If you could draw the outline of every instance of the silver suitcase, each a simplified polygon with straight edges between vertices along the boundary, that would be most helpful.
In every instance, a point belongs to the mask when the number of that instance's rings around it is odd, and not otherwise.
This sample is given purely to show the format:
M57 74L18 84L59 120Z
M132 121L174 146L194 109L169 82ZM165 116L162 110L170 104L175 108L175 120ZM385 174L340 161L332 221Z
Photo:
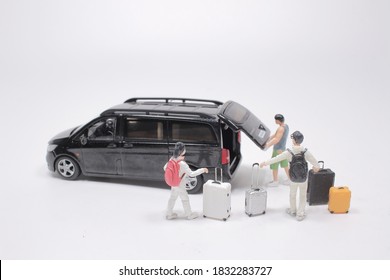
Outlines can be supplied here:
M231 209L231 184L222 182L222 168L221 171L221 180L218 182L217 177L218 170L216 168L215 173L215 180L209 180L204 184L203 189L203 217L208 218L219 219L225 221L230 217Z
M251 187L250 189L246 191L245 200L245 212L249 217L257 215L265 214L266 212L267 198L267 192L265 188L259 186L259 177L260 171L259 164L255 163L252 166L252 176ZM258 165L257 180L256 186L254 186L254 167Z

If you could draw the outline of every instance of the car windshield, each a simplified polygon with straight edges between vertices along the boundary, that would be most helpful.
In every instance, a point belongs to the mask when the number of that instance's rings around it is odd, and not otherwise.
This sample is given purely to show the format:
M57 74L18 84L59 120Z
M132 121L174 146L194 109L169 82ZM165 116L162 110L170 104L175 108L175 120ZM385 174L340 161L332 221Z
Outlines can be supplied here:
M74 128L70 134L71 136L79 132L88 122L87 122L83 123L84 124L78 126Z
M76 127L74 129L71 133L70 135L72 136L73 135L77 133L84 127L85 127L86 124L90 122L90 121L84 123L83 124Z
M78 132L79 130L80 132L80 129L84 126L82 125L75 127L70 134L71 135L72 135Z

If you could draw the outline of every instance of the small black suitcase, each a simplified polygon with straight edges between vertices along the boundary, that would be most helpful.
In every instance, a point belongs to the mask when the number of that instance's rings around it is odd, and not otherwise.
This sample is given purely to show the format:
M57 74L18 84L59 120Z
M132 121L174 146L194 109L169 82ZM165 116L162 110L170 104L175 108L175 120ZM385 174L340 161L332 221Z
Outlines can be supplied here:
M318 163L322 164L322 168L317 173L312 170L309 171L308 180L307 196L307 200L309 205L321 205L328 204L329 198L329 189L334 186L335 178L335 173L330 169L325 169L323 160Z

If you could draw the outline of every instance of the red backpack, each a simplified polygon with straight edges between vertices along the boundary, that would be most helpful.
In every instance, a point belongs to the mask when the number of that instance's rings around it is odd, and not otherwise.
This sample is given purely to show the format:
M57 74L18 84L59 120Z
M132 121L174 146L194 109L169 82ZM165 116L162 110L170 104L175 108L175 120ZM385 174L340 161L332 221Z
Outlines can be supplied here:
M171 159L170 159L167 164L165 171L165 176L164 174L165 181L169 186L174 187L178 187L180 184L181 180L184 176L184 173L181 178L179 175L180 168L179 161L178 161Z

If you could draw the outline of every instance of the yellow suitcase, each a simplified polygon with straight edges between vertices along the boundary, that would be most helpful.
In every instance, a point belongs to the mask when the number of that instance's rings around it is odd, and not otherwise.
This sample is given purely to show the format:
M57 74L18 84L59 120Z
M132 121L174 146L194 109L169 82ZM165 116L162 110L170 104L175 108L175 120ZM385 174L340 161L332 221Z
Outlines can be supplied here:
M331 187L329 191L329 198L328 209L332 214L335 213L347 213L349 212L351 196L351 192L348 187Z

